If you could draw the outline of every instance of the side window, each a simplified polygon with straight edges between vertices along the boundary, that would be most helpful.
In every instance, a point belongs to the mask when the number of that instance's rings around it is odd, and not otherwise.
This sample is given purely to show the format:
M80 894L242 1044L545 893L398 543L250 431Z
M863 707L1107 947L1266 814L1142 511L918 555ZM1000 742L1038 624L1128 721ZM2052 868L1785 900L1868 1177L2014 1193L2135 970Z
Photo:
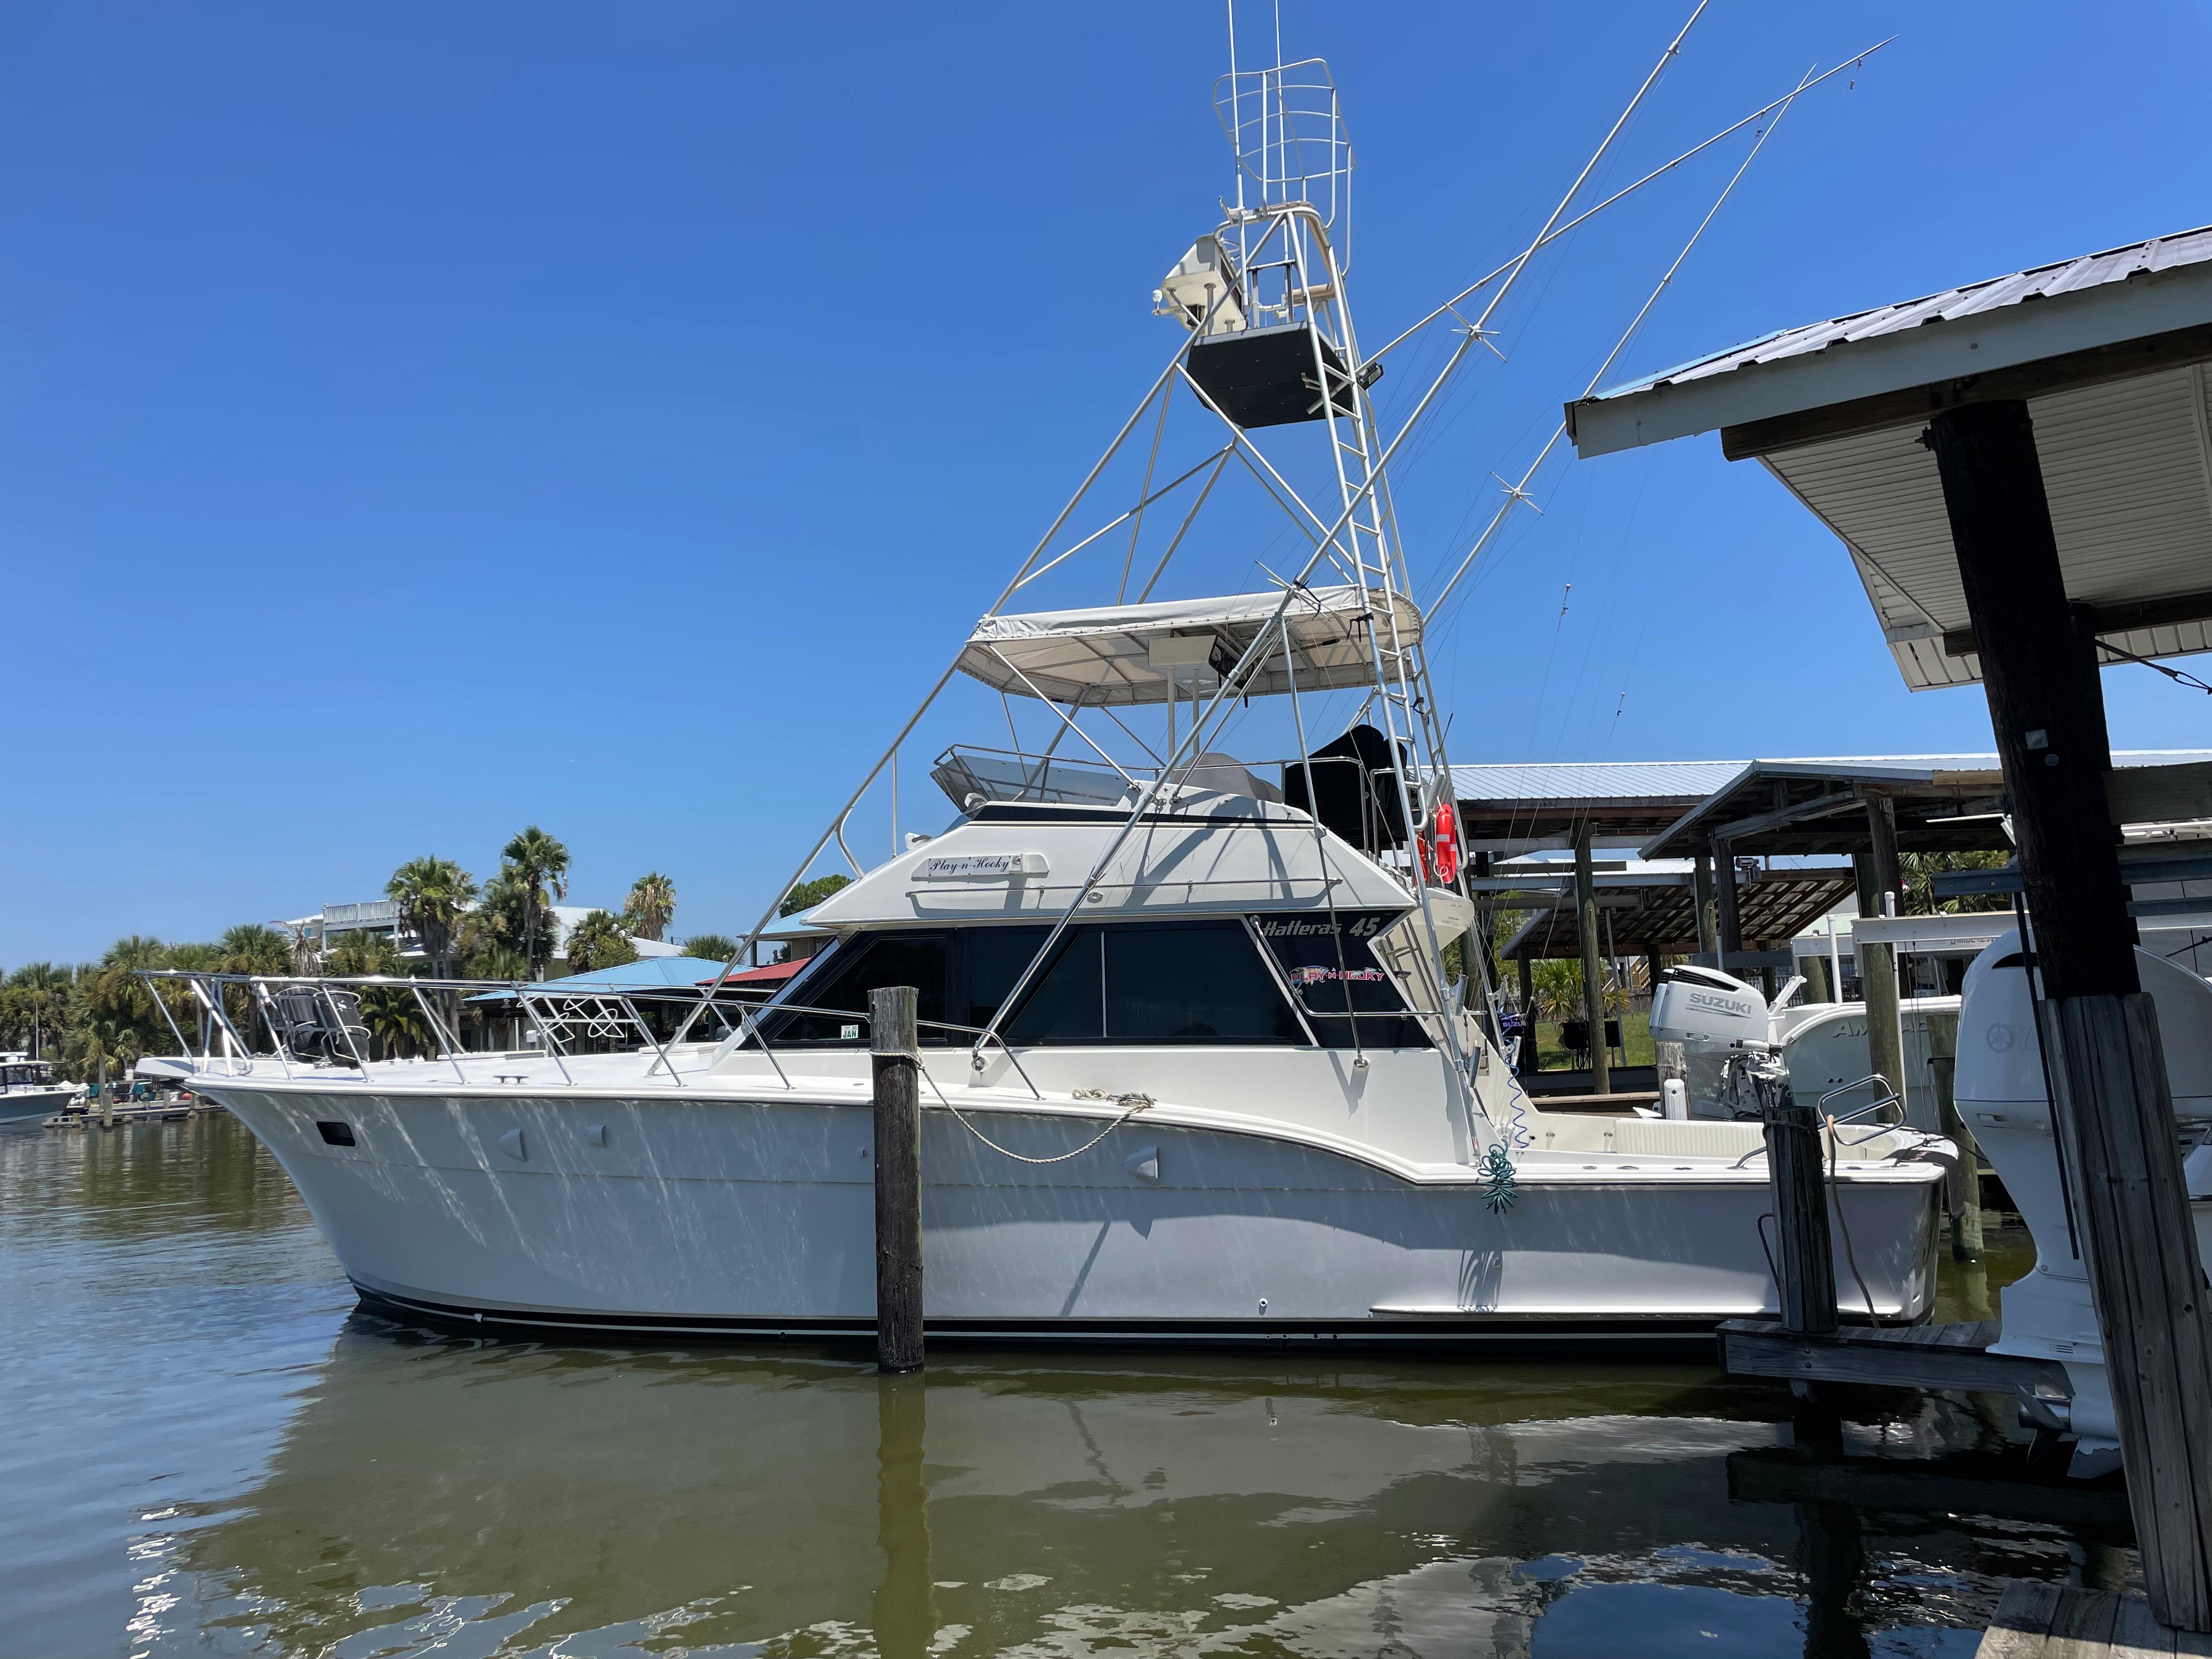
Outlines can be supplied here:
M1069 927L1055 947L1054 959L1047 964L1005 1028L1007 1041L1015 1044L1066 1045L1098 1042L1105 1035L1102 971L1102 927L1083 926ZM1014 930L1033 933L1006 981L1008 987L1046 937L1046 930ZM971 938L970 980L974 979L977 938Z
M764 1023L764 1033L770 1042L866 1045L868 991L894 985L916 986L923 1046L942 1045L954 1040L954 1035L927 1023L945 1021L947 935L933 933L885 933L842 942L818 967L808 969L793 986L787 1000L804 1006L850 1012L857 1018L843 1020L836 1012L773 1015Z
M1109 1039L1118 1042L1272 1044L1304 1042L1304 1032L1239 921L1169 925L1131 924L1104 928L1106 1026Z
M1432 1047L1418 1021L1407 1016L1399 988L1370 950L1370 941L1397 919L1388 912L1337 911L1334 930L1328 914L1255 916L1253 923L1280 966L1324 1046L1353 1048L1356 1025L1358 1043L1376 1048Z

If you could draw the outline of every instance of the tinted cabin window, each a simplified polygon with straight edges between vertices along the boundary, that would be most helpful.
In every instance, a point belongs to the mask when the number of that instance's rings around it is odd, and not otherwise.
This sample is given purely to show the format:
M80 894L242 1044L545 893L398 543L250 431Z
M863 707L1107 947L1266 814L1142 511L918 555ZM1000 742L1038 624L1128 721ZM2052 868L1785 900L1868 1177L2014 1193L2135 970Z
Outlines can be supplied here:
M1241 920L1182 923L1083 924L1067 927L1000 1031L1014 1047L1131 1044L1298 1044L1308 1040ZM841 943L823 963L793 981L789 1002L853 1013L770 1015L764 1026L770 1042L858 1046L865 1042L868 989L910 983L920 990L920 1018L970 1028L969 1032L921 1030L924 1045L964 1044L991 1019L1051 933L1046 926L970 927L931 933L885 933Z
M1302 1028L1255 950L1241 921L1164 926L1129 925L1104 928L1105 1021L1110 1040L1128 1042L1300 1043L1306 1041Z
M926 1046L946 1044L956 1036L927 1023L945 1021L948 935L933 933L886 933L842 944L793 982L789 1000L806 1006L850 1012L855 1018L847 1020L834 1013L781 1015L764 1021L765 1034L771 1042L866 1045L868 992L887 987L908 984L917 988L921 1042Z
M1066 931L1017 1011L1002 1029L1008 1042L1019 1045L1097 1043L1105 1037L1099 927L1078 926ZM972 929L964 937L969 1025L984 1027L1050 933L1045 927Z
M1354 1028L1360 1045L1378 1048L1431 1047L1430 1039L1416 1020L1405 1016L1406 1005L1395 982L1380 965L1370 947L1371 940L1398 920L1388 912L1338 911L1334 933L1328 915L1255 917L1255 926L1277 959L1324 1047L1354 1048Z

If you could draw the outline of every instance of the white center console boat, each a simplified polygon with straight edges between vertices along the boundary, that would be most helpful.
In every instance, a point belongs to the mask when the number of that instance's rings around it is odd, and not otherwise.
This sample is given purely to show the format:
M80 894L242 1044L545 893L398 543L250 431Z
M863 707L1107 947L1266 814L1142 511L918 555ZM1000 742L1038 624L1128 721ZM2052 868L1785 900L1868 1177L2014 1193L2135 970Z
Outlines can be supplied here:
M56 1079L52 1062L31 1059L26 1052L0 1052L0 1122L39 1121L62 1111L85 1093L84 1086Z

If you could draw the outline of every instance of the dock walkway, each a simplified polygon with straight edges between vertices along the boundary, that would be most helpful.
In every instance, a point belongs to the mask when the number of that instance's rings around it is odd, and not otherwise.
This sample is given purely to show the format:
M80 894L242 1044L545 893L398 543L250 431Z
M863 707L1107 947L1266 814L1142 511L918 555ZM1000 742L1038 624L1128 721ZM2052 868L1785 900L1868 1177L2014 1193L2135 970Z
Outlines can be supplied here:
M2014 1581L2008 1583L1991 1624L1977 1650L1977 1659L2212 1659L2212 1636L2175 1630L2157 1621L2143 1595L2035 1582Z
M1776 1321L1737 1319L1719 1326L1723 1364L1732 1374L1778 1377L1796 1382L1820 1382L2011 1395L2044 1401L2069 1400L2072 1391L2063 1368L2056 1364L1987 1352L2000 1334L2001 1322L1995 1320L1898 1327L1846 1327L1827 1334L1790 1333Z

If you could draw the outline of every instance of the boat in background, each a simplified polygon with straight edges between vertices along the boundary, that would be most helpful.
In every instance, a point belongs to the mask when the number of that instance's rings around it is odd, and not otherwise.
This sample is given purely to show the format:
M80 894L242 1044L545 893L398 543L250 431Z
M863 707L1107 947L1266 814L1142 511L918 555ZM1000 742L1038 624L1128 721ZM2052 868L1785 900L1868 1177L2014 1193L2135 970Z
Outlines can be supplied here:
M32 1059L25 1051L0 1052L0 1122L40 1121L66 1109L86 1094L85 1085L56 1079L52 1062Z

